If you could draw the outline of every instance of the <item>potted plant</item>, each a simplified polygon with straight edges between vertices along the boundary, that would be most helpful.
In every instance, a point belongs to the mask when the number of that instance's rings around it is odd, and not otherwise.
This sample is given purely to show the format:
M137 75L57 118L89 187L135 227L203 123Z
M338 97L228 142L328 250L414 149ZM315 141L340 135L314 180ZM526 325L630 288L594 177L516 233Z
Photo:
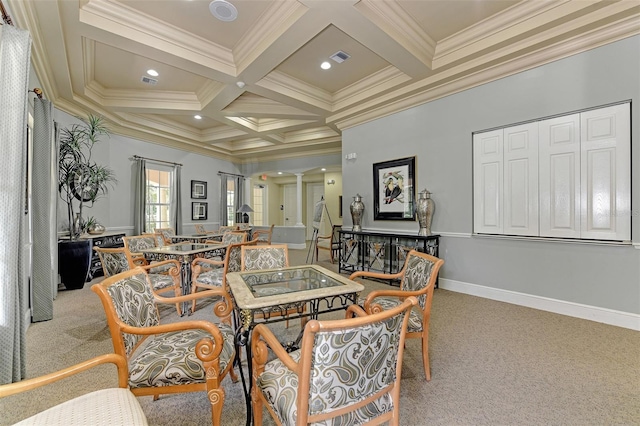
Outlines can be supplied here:
M95 116L90 114L86 119L79 119L83 122L61 130L60 139L58 167L58 185L60 198L67 204L67 221L70 239L61 241L59 245L59 272L66 289L75 289L82 288L86 279L91 259L91 249L90 240L80 239L80 235L86 230L86 224L83 218L83 208L92 206L98 199L107 194L109 188L117 182L114 173L110 168L97 164L92 158L93 148L102 136L109 136L109 132L105 125L102 117Z

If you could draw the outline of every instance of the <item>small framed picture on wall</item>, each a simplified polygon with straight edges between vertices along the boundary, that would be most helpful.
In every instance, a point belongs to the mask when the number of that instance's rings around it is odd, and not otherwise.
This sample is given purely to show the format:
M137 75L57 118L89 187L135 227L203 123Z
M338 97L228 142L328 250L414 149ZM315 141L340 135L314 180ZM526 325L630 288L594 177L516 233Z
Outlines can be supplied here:
M208 207L208 203L204 202L192 202L192 220L207 220Z
M207 199L207 182L195 180L191 180L191 199Z

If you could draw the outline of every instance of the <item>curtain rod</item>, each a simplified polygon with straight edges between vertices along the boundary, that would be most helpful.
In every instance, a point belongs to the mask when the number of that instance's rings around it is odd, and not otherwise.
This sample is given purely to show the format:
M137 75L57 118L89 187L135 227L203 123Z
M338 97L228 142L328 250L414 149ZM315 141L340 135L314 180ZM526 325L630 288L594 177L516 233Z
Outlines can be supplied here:
M226 172L218 171L218 175L226 175L240 177L245 178L245 176L243 175L231 173Z
M183 164L179 163L172 162L163 160L159 160L151 158L134 155L133 158L135 160L143 159L159 163L163 163L175 165L179 166L183 166Z
M2 15L2 20L3 22L12 26L13 26L13 23L10 16L8 14L2 2L2 0L0 0L0 11ZM1 25L3 23L1 22L0 22Z

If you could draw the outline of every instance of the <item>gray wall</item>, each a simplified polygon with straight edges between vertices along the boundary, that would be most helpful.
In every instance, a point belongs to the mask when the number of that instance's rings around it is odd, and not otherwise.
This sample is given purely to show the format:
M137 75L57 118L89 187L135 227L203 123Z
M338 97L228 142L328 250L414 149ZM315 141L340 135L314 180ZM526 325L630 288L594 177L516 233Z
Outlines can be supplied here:
M343 193L346 204L357 192L363 196L365 204L363 228L417 232L417 222L373 220L372 163L416 155L417 178L416 190L429 189L436 204L432 229L441 235L441 254L446 263L440 275L446 279L636 314L640 314L640 251L630 246L617 247L589 244L492 238L472 236L472 132L626 100L632 100L632 238L636 246L640 241L640 182L636 170L640 170L640 127L637 106L640 101L640 37L636 36L496 81L343 131L343 153L357 153L356 160L343 160ZM347 213L344 218L345 226L351 225L351 218Z
M118 180L117 185L109 192L108 196L98 200L92 209L83 210L83 217L93 216L110 231L122 231L130 234L133 229L133 218L132 207L134 199L133 186L134 163L131 158L135 155L184 164L181 171L182 187L182 213L184 233L193 233L193 223L203 224L207 228L213 230L219 226L219 196L220 180L217 172L239 173L238 167L230 162L187 152L118 135L113 134L108 138L103 138L94 148L94 158L98 163L112 168ZM191 221L191 205L192 201L208 202L208 219L204 221ZM207 181L207 200L192 200L190 188L191 180ZM66 230L66 205L59 199L58 206L58 231ZM62 128L78 121L77 119L63 112L56 110L56 120Z

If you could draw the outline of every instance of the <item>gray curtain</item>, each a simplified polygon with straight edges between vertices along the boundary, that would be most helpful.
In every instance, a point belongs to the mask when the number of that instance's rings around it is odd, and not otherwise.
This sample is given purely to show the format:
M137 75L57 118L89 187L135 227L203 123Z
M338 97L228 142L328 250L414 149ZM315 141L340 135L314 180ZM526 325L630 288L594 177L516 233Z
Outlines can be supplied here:
M0 249L0 333L0 385L23 379L26 375L26 312L28 308L24 248L24 243L21 231L24 225L26 193L27 102L31 39L28 32L9 25L1 25L0 31L0 157L3 162L0 172Z
M57 261L57 156L58 150L56 128L53 118L53 106L49 100L34 98L34 118L31 180L32 184L32 209L31 213L32 227L32 275L31 288L32 310L31 314L33 322L49 320L53 318L53 300L57 293L57 276L58 272Z
M227 213L227 174L219 174L221 186L220 187L220 209L219 218L220 226L228 226Z
M182 222L181 191L181 165L175 165L173 170L174 182L172 193L173 194L172 201L171 205L173 210L172 214L173 222L174 220L173 227L175 230L177 235L182 235Z
M133 219L134 226L133 235L140 235L145 232L146 212L146 160L138 157L136 160L134 176L134 204L133 208L134 214L134 221Z
M232 207L235 214L235 224L242 223L243 221L242 217L243 213L238 213L237 211L244 203L244 176L230 174L219 172L221 185L220 194L220 226L224 226L229 225L227 215L227 207ZM228 206L227 200L228 180L233 180L234 184L234 206Z

